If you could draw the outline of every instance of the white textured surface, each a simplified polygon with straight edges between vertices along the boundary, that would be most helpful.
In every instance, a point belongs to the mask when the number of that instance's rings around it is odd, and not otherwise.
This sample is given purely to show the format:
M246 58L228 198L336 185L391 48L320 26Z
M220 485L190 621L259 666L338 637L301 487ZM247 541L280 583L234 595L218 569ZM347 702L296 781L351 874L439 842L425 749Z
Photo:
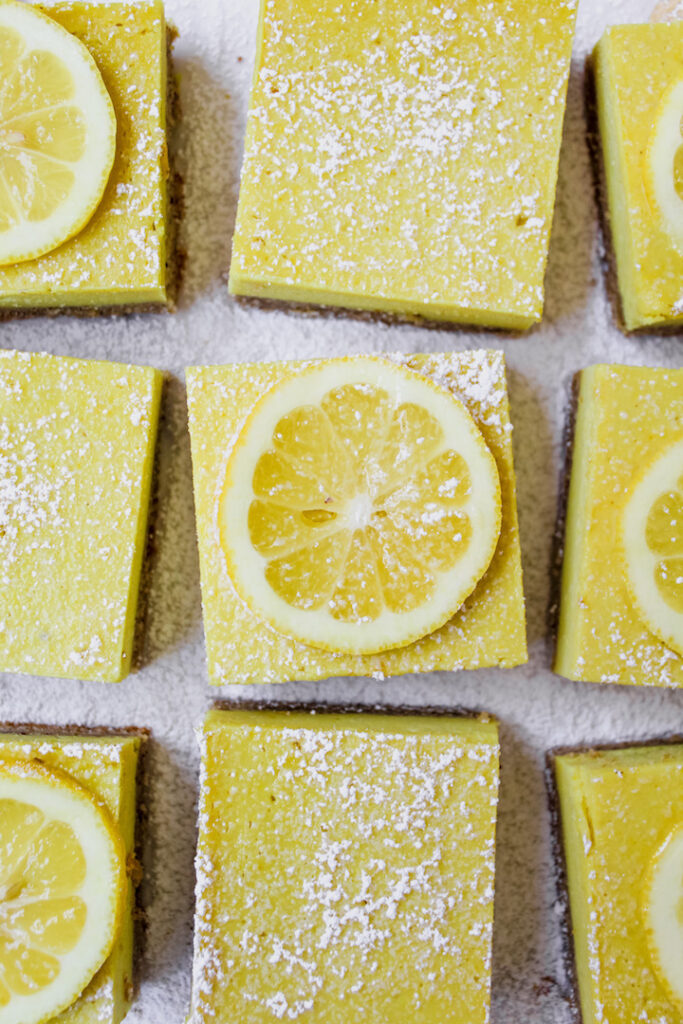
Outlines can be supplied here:
M582 77L585 55L608 23L646 19L653 0L581 0L547 286L547 315L541 328L524 337L374 325L342 319L330 320L239 308L228 298L225 287L257 13L257 0L167 0L168 11L182 33L176 49L184 115L179 146L187 193L186 241L189 262L180 311L176 317L18 322L0 327L0 346L153 364L170 372L162 424L156 558L153 562L144 669L119 686L4 677L2 719L150 726L154 732L145 896L150 922L138 1001L128 1017L130 1024L181 1024L189 999L193 887L194 822L198 760L193 728L213 699L229 691L211 692L206 684L182 373L186 364L391 350L434 350L488 345L506 350L509 366L527 591L531 661L526 669L435 676L386 682L337 681L248 691L250 696L336 701L432 703L487 708L502 721L503 768L494 944L494 1024L564 1024L570 1020L560 949L543 775L543 752L551 745L643 738L683 728L683 693L573 684L555 678L548 670L551 653L546 634L550 561L570 375L594 360L681 366L679 338L624 338L616 328L607 298L585 133Z

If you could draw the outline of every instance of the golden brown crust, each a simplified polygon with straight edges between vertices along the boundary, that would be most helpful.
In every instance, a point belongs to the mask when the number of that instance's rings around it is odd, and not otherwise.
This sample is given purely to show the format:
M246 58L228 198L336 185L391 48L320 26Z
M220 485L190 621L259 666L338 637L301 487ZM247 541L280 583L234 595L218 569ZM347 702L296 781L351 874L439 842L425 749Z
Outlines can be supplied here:
M5 734L28 735L49 735L59 737L138 737L144 744L150 737L151 733L149 729L141 727L115 727L101 726L93 727L74 724L60 725L38 724L29 722L19 723L8 721L0 721L0 733Z
M127 315L137 313L161 313L172 312L168 305L160 303L148 303L139 305L119 305L86 308L82 307L55 307L19 309L15 310L7 309L0 310L0 323L9 321L31 319L38 317L48 317L53 318L64 315L74 316L82 319L114 315Z
M168 234L168 251L166 267L168 301L166 307L154 309L153 303L150 311L161 311L165 308L170 312L175 311L180 288L185 260L185 254L179 249L178 240L180 227L184 214L184 182L175 165L173 138L181 117L180 95L173 67L172 47L179 33L174 24L166 24L167 52L167 94L166 119L167 147L169 166L167 228Z
M559 750L548 752L546 759L545 777L551 828L551 854L555 872L559 924L561 933L562 959L569 990L566 996L566 1001L570 1011L573 1024L581 1024L582 1018L579 999L578 979L574 949L568 886L567 868L562 835L560 804L554 768L554 759Z
M460 707L396 705L327 703L271 700L245 699L220 699L212 704L211 710L224 711L270 711L304 713L319 715L327 714L336 715L362 714L395 717L438 717L463 718L480 721L484 723L494 723L498 720L488 712L478 709L468 709Z
M573 464L575 432L580 380L580 373L576 373L571 379L568 388L567 410L563 430L561 450L564 454L564 460L561 465L558 492L557 512L551 547L549 602L546 623L549 637L554 645L557 639L559 624L562 579L569 491Z
M233 296L238 304L248 308L255 308L267 311L282 311L309 318L338 319L382 324L386 326L401 326L420 327L433 331L447 331L451 333L460 330L466 330L468 334L528 334L533 328L521 329L486 327L455 321L431 320L415 314L406 314L357 309L330 305L324 305L246 296Z
M164 374L160 399L159 418L152 471L144 546L138 588L135 624L130 663L130 673L136 673L146 665L146 643L150 595L158 550L156 540L156 525L158 520L160 500L159 491L159 481L161 450L159 438L164 417L164 401L167 391L168 375Z

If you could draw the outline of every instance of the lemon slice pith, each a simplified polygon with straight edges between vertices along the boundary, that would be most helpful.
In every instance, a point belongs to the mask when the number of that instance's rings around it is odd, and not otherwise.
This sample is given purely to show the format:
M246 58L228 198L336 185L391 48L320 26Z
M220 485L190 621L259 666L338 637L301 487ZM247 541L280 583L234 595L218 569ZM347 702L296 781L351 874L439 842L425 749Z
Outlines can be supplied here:
M312 646L343 653L362 654L402 647L436 630L453 616L485 573L495 552L501 528L500 485L496 463L473 419L459 400L425 376L381 358L353 357L323 361L283 379L256 404L231 452L218 509L219 529L228 571L237 590L253 611L278 631Z
M668 837L653 859L646 874L642 894L642 911L648 947L655 972L667 996L679 1013L683 1014L683 897L683 826L678 826Z
M116 143L116 119L113 106L97 66L87 48L59 24L31 6L11 0L0 0L0 266L34 259L64 243L84 227L101 201L114 162Z
M660 106L646 151L645 166L645 182L651 205L658 210L663 220L666 231L676 246L683 250L683 81L679 81L666 92Z
M624 509L622 527L629 590L641 617L652 633L683 657L683 440L679 440L664 451L649 467L632 490Z
M110 953L120 926L126 888L125 849L113 823L89 792L65 774L48 770L34 761L0 761L0 1019L3 1024L41 1024L74 1003Z

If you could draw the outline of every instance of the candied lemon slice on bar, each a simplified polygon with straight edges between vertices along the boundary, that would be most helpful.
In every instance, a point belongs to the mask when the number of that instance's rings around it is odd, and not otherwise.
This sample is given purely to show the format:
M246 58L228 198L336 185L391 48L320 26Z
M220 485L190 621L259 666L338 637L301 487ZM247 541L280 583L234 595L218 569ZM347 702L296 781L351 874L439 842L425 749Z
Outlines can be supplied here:
M625 505L623 516L623 541L629 589L641 617L653 633L683 657L683 440L679 440L657 457L636 483Z
M679 1013L683 1016L683 824L672 831L653 859L646 873L642 894L642 911L648 946L655 972L667 996Z
M676 246L683 250L683 79L668 89L660 105L645 155L645 181L650 204L661 215L665 229Z
M382 358L354 357L320 362L285 378L261 399L246 422L228 460L225 483L218 509L220 534L229 574L238 592L255 613L279 631L312 646L338 652L365 654L404 646L438 629L459 609L489 567L501 530L501 497L497 465L472 417L461 402L427 377Z
M0 1019L3 1024L39 1024L61 1012L76 1000L110 953L120 928L127 882L124 844L111 818L90 793L69 776L28 760L0 761Z
M87 48L59 24L32 6L12 0L0 0L0 266L27 261L53 250L81 230L88 223L101 200L114 163L116 143L116 119L113 106L97 66Z

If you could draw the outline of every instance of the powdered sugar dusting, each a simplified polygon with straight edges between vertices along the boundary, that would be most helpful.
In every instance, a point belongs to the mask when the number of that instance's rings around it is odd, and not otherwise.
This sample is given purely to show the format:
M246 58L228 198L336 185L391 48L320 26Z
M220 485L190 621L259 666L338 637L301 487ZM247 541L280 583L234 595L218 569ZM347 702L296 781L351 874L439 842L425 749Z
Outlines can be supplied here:
M412 1014L428 1005L447 1014L454 1004L469 1006L471 1021L487 1021L493 886L498 752L494 733L472 738L455 723L441 734L412 735L392 730L390 719L376 729L329 729L324 722L272 728L253 723L243 725L219 714L209 719L204 736L197 892L193 1024L211 1020L216 1013L237 1020L252 1008L260 1020L296 1019L336 1011L348 998L361 1016L370 1009L398 1021L391 1006L395 998ZM271 866L260 857L260 849L270 849Z
M120 671L123 633L129 613L130 587L139 542L138 521L146 497L160 381L152 371L5 351L0 354L0 584L0 662L6 669L90 678L116 678ZM63 594L71 596L68 610L62 609Z
M576 7L576 0L559 0L549 14L545 4L525 4L523 18L516 2L432 4L391 0L378 9L362 0L296 6L265 0L260 60L252 96L231 274L238 291L261 295L264 282L291 298L347 303L442 317L523 326L540 318L557 157Z
M149 652L143 671L116 687L2 674L3 715L14 720L152 725L155 739L151 751L146 897L148 940L138 956L142 984L125 1024L175 1024L187 1015L191 974L197 753L193 729L209 703L183 381L186 364L272 361L400 351L425 353L493 347L505 351L514 435L531 662L514 670L416 674L383 682L368 677L258 688L265 699L485 707L502 719L503 765L497 855L492 1021L496 1024L571 1024L570 982L563 967L542 760L549 745L654 737L676 727L683 710L683 691L572 684L551 674L547 621L550 551L557 507L559 474L566 454L564 434L571 374L594 362L681 367L681 339L647 335L630 340L619 333L608 299L587 148L583 72L587 54L609 24L648 20L654 0L585 0L580 4L546 291L546 319L529 338L423 329L246 308L228 298L225 287L255 46L257 4L250 0L203 0L199 17L197 0L166 0L167 15L181 30L175 49L183 110L179 137L188 211L183 230L189 272L177 316L4 323L0 346L163 367L172 374L160 437L159 517L155 517L155 553L150 580ZM221 692L237 697L246 691L230 687Z

